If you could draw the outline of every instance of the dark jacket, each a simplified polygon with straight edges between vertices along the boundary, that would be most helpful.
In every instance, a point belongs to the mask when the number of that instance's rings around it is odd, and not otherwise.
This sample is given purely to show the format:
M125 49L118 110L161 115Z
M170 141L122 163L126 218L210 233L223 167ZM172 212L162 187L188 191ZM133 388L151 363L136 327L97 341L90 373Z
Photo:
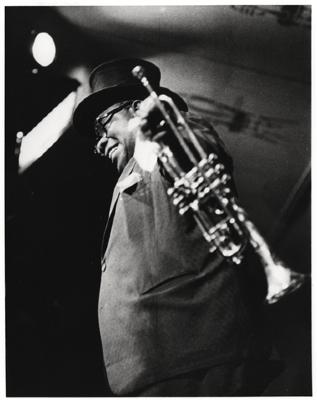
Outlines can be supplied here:
M168 182L162 175L158 167L151 173L143 172L132 158L120 177L114 192L106 234L106 249L102 262L102 273L99 304L99 321L105 364L111 389L115 394L124 395L150 384L182 373L206 367L248 359L266 358L268 349L258 334L261 329L261 303L265 294L265 281L262 269L257 263L243 263L239 267L231 265L219 255L208 251L208 246L190 215L179 216L166 193Z

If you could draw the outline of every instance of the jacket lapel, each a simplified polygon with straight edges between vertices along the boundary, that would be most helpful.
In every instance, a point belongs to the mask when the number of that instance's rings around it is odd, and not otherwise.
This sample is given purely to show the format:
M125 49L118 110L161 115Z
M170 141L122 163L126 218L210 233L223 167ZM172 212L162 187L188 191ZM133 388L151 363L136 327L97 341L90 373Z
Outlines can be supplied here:
M124 180L132 171L133 170L136 163L136 162L133 158L131 159L130 159L127 165L120 176L116 185L114 189L111 203L108 216L108 222L114 209L114 207L117 201L118 197L120 193L120 182Z
M108 241L111 228L115 206L117 202L120 192L120 185L119 187L120 182L124 180L128 175L130 175L133 170L136 163L136 161L132 158L131 158L120 176L116 185L114 189L111 203L109 211L107 223L104 232L102 241L101 252L101 260L102 264L103 264L105 252ZM104 270L104 266L102 266L102 270Z

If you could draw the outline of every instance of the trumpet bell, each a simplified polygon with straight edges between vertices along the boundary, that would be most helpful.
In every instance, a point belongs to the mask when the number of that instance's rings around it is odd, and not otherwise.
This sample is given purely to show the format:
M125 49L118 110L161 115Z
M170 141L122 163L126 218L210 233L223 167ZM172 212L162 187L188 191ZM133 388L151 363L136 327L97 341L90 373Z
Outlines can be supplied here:
M265 272L267 277L268 287L268 292L266 298L266 303L271 305L277 302L282 298L294 292L303 286L307 279L307 275L305 274L299 273L285 267L281 264L275 264L274 267L267 267Z

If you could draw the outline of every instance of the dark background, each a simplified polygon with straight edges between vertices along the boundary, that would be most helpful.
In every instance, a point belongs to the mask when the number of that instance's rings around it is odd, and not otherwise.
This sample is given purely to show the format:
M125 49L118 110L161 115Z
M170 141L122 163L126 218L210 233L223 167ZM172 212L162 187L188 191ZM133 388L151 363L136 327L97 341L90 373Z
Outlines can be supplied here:
M8 396L109 396L103 369L97 318L97 305L99 285L100 242L115 179L115 172L108 162L93 155L91 140L78 136L70 127L47 152L22 174L18 174L18 162L14 154L15 136L18 131L28 132L71 91L83 83L70 72L75 66L83 66L88 69L105 60L105 49L109 59L126 54L129 41L135 46L136 55L142 55L142 26L132 31L129 40L111 36L105 37L105 31L91 28L81 20L89 8L64 7L5 7L5 227L6 333L6 380ZM308 284L301 291L267 309L269 324L277 349L285 363L285 370L266 391L265 395L311 395L311 351L310 288ZM269 235L271 243L285 261L300 271L310 273L310 181L308 173L302 181L289 206L280 217L277 231ZM35 33L40 31L49 32L54 38L57 48L56 62L50 67L41 69L32 58L30 48ZM190 41L195 45L199 39L198 31L179 29L173 43L168 40L170 32L162 29L159 49L171 47L179 49L182 43ZM305 56L295 77L292 67L287 71L287 79L302 82L309 88L309 41L305 41ZM283 53L280 60L274 60L263 73L281 76ZM222 54L214 37L215 55L224 63L231 47L225 45ZM128 33L131 25L109 19L111 24L118 23L120 33L125 27ZM151 51L144 51L144 57L156 52L145 39L145 48L151 47ZM298 54L298 48L283 50L288 55ZM283 13L279 24L291 24L284 15L292 15ZM150 31L149 41L155 37L155 32ZM256 59L251 68L258 69ZM207 40L203 31L203 44ZM296 45L303 47L300 39Z

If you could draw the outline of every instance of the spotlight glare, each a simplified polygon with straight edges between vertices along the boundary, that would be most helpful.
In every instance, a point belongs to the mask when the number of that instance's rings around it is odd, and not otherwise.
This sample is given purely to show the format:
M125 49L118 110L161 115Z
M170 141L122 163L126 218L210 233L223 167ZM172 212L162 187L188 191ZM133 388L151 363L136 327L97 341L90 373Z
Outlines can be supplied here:
M35 38L32 48L32 52L33 56L37 63L44 67L48 66L54 61L56 53L56 47L53 38L49 34L45 32L40 32Z

